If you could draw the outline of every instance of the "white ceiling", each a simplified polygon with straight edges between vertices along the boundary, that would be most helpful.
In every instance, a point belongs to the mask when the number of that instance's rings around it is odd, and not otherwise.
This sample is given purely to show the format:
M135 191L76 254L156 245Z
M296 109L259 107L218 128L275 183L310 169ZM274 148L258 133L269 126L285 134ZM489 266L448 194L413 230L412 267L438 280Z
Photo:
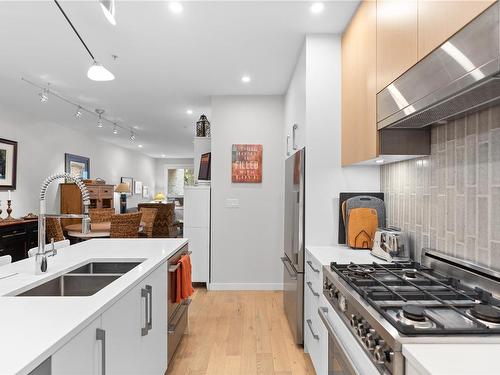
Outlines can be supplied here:
M310 14L310 1L269 1L183 2L184 12L178 15L171 13L167 1L116 1L117 26L112 26L105 20L97 1L61 1L62 6L98 61L115 74L116 80L109 82L92 82L85 76L91 60L53 1L1 1L0 6L0 103L6 107L22 111L41 124L52 122L91 133L100 138L135 150L142 143L142 152L153 157L192 157L192 139L196 120L202 112L210 116L210 95L281 94L285 92L306 33L339 33L344 29L358 3L354 1L325 2L325 11L320 14ZM74 116L75 108L54 98L43 104L38 101L37 89L21 81L21 76L43 85L49 81L54 91L89 108L104 108L107 116L127 126L137 126L137 139L135 143L130 142L127 134L112 135L110 127L97 128L95 116L85 115L78 121ZM240 77L246 73L252 77L251 84L243 84ZM185 113L188 107L195 112L190 116ZM112 54L119 56L114 62Z

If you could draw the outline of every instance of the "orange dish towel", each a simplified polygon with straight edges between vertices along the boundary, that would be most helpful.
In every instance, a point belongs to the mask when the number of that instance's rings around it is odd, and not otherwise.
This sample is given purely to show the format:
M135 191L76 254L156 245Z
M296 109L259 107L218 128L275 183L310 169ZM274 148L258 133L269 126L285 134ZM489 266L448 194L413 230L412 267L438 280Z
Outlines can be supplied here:
M185 255L181 257L180 261L181 265L180 267L181 273L181 289L180 298L185 299L189 297L194 293L194 289L192 285L192 279L191 275L192 273L192 269L191 260L189 255Z

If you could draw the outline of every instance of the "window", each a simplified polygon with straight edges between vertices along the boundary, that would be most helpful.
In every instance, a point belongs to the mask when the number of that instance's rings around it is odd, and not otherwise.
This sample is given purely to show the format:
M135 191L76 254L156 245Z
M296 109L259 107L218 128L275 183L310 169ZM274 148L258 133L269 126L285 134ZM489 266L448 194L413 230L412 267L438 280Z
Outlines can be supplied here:
M176 168L174 169L167 169L167 194L168 198L182 197L184 194L184 186L193 185L194 183L194 168Z

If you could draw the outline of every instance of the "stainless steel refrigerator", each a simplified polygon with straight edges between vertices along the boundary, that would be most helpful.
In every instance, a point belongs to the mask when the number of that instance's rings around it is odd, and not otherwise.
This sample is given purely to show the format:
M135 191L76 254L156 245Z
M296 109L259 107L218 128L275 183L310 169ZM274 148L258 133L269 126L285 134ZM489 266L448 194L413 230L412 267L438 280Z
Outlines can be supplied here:
M281 259L283 263L284 269L283 275L284 279L284 306L286 315L297 344L303 344L303 310L304 288L304 261L305 201L305 149L301 149L287 159L285 165L285 197L284 220L284 255Z

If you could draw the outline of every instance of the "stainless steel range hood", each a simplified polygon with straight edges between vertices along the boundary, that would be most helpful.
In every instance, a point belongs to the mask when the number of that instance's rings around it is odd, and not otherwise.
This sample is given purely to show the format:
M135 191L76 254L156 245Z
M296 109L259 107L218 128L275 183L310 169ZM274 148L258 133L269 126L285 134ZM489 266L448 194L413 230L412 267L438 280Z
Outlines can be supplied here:
M389 128L421 128L489 106L500 103L500 50L499 3L497 2L478 17L406 72L387 87L377 94L377 121L378 129Z

